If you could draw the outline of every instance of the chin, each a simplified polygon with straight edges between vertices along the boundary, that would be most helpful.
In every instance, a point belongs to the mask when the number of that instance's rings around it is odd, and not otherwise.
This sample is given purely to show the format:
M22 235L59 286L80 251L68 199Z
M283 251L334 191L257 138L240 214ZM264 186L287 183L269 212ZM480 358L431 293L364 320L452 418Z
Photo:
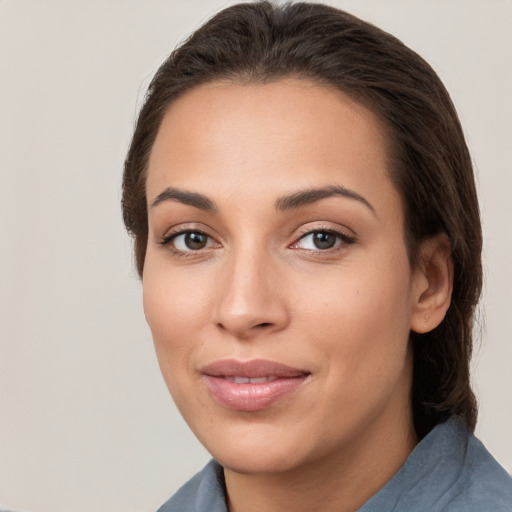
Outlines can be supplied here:
M301 465L300 457L291 459L290 453L286 454L277 449L273 451L267 450L265 452L262 450L242 450L236 451L232 449L229 453L218 451L218 455L212 454L214 457L223 467L239 474L264 475L286 473L291 471Z
M223 467L237 473L244 474L267 474L289 470L295 464L291 463L292 456L297 450L297 437L290 432L289 425L277 424L270 417L256 413L234 413L223 411L221 415L215 406L214 411L204 403L196 403L193 407L189 407L190 403L183 400L176 403L189 427L199 441L215 460ZM198 410L204 411L199 417L194 412ZM186 407L179 407L186 403Z
M300 465L303 458L301 447L293 436L283 436L284 432L268 432L268 429L263 429L259 432L255 432L256 429L247 428L244 432L239 435L228 433L221 439L199 439L210 453L223 467L240 474L266 474L287 472Z

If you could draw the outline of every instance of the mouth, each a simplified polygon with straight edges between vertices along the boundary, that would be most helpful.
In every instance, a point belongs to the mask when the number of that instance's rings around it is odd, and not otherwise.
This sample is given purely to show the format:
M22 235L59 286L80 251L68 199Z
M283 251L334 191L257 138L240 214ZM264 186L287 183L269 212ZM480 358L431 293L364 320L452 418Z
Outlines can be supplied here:
M205 384L214 400L222 406L232 410L243 411L257 411L267 408L297 391L308 379L310 372L271 361L259 360L244 361L230 360L221 360L206 366L201 371Z
M248 383L253 384L258 384L266 382L270 382L278 379L279 377L275 376L271 376L263 377L252 378L244 376L232 376L228 375L222 377L229 381L238 384L244 384Z

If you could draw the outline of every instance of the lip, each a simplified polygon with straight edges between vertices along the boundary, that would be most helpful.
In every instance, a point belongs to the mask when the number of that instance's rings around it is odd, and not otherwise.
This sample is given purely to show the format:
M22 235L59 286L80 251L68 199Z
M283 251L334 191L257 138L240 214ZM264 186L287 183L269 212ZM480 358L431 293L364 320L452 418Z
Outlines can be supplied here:
M214 399L221 405L229 409L240 411L256 411L268 408L275 403L298 390L309 377L310 372L272 361L262 360L239 361L230 359L225 359L207 365L200 370L207 388ZM256 378L256 382L240 382L238 381Z

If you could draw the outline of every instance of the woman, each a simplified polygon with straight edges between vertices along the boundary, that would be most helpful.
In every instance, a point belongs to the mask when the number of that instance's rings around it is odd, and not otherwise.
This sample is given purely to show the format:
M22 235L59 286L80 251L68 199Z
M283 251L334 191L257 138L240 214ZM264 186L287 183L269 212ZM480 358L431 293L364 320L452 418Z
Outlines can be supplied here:
M318 4L289 4L279 7L263 2L228 7L193 34L161 67L150 85L126 160L123 187L123 211L127 230L134 235L137 266L143 280L144 306L165 381L185 420L215 459L160 509L164 511L343 510L512 510L512 480L473 436L477 411L469 377L473 312L481 292L481 230L471 161L458 119L446 90L428 64L392 36L344 12Z

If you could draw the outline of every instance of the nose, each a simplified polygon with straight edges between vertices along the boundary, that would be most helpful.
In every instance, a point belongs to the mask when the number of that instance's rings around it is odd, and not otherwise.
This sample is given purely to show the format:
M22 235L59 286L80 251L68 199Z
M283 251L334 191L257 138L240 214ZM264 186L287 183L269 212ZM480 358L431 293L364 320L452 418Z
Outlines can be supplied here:
M289 323L289 313L286 301L286 288L279 276L279 271L273 263L270 258L247 251L241 251L226 263L226 270L221 277L222 281L218 288L219 293L216 304L214 321L219 329L239 339L250 339L262 335L267 335L283 330Z

